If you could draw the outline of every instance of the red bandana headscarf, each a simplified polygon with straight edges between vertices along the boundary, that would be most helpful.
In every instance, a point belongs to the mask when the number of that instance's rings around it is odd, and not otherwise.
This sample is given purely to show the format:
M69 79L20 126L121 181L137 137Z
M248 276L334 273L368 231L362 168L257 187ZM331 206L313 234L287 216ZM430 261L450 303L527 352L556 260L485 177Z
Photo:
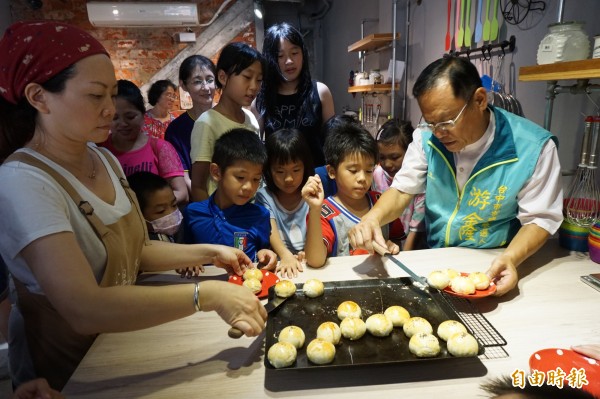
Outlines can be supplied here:
M15 23L8 28L0 42L0 95L12 104L17 104L23 96L25 87L30 83L44 83L71 65L84 58L97 54L104 54L109 55L105 48L93 37L85 31L77 27L56 21L27 21Z

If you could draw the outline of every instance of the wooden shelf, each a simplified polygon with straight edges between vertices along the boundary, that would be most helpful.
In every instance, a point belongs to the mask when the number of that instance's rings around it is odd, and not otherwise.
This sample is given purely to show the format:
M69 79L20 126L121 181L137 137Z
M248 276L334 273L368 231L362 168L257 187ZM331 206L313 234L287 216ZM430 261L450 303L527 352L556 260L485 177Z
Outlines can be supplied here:
M389 92L393 89L391 84L378 84L376 85L368 85L350 86L348 89L348 93L372 92ZM395 85L397 90L400 88L398 83Z
M519 67L519 81L544 81L600 78L600 59L585 59L587 60L572 61L541 65Z
M376 33L365 37L357 42L354 43L348 46L348 52L363 51L367 51L376 49L381 47L392 42L393 38L393 33ZM396 39L400 39L400 35L398 32L396 35Z

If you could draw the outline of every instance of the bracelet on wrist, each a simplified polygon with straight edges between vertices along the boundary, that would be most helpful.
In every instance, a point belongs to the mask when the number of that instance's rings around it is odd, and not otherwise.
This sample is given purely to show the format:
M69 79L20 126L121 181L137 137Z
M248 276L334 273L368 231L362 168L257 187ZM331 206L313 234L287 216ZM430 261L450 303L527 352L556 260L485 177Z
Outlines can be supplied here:
M197 282L195 283L194 294L194 298L193 296L194 304L195 308L197 312L201 311L201 308L199 302L199 282Z

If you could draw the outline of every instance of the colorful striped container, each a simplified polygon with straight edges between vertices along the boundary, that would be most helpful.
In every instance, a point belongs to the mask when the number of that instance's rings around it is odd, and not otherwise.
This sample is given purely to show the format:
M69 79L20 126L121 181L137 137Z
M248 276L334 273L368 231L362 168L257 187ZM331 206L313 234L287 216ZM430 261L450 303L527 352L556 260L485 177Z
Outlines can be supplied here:
M589 228L585 227L581 227L564 220L559 229L559 244L565 248L573 251L584 252L588 252L588 244Z
M589 255L591 260L597 263L600 263L600 222L596 222L589 230L588 243Z

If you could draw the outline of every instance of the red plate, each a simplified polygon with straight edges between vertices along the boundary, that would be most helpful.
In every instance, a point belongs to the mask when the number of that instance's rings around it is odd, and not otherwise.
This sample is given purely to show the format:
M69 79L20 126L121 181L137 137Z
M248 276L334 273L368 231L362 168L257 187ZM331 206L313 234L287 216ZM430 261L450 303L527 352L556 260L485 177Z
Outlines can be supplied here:
M268 296L268 292L269 288L279 282L279 278L273 273L269 271L263 270L265 269L260 269L263 274L262 289L257 295L260 298L265 298ZM243 285L243 280L242 276L233 275L229 275L228 281L235 284L239 285Z
M464 298L472 299L473 298L481 298L489 296L495 293L497 288L494 282L492 281L487 289L483 290L478 290L473 294L464 294L458 293L452 290L449 286L443 289L445 292L452 295ZM470 273L461 272L460 275L467 277Z
M560 367L564 373L568 375L572 368L579 369L583 368L585 371L585 377L589 385L583 385L581 388L594 395L600 397L600 361L582 355L570 349L549 348L538 351L531 355L529 362L530 370L537 370L545 373L549 371L553 371ZM565 379L564 385L569 384Z

